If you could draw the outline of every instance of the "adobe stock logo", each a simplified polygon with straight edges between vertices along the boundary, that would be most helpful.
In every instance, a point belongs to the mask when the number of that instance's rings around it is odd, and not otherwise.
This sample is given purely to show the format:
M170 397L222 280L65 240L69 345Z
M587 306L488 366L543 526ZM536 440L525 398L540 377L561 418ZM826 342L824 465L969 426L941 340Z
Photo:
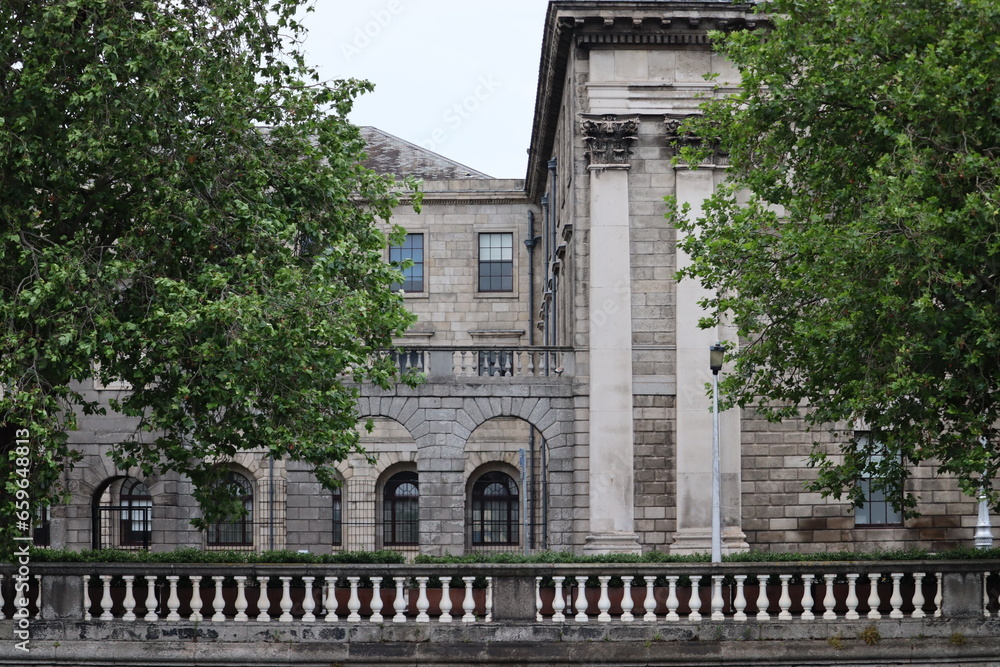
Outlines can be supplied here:
M341 52L348 64L374 41L392 22L395 17L403 11L403 5L401 0L390 0L383 9L376 10L371 13L371 19L363 25L355 28L354 36L351 42L341 44Z
M450 107L444 112L442 119L446 126L440 126L435 128L429 133L429 137L418 143L421 147L434 151L449 139L450 132L457 130L480 109L483 103L490 99L502 84L491 75L478 77L477 84L472 93Z

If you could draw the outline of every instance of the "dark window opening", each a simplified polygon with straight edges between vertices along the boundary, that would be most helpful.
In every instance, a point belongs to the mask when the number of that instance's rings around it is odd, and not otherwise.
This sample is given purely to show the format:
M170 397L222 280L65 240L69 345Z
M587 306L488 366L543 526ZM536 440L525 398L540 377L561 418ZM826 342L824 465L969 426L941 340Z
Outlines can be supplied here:
M519 498L516 484L510 476L501 472L490 472L482 475L473 485L472 496L471 528L473 545L510 545L519 543Z
M479 292L508 292L513 291L513 233L480 233L479 238Z
M402 290L407 293L424 291L424 241L423 234L407 234L402 246L389 246L389 262L400 268L403 275L403 281L399 283L393 283L391 287L393 291ZM403 263L409 259L411 266L402 267Z
M417 545L419 541L419 490L417 472L401 472L392 476L386 483L383 495L383 543L387 546Z

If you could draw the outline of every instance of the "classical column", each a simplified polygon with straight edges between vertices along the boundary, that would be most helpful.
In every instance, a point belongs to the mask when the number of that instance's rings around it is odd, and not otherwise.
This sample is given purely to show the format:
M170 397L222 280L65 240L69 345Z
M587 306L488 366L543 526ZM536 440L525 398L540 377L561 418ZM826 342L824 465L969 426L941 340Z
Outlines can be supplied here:
M639 119L607 116L584 117L581 130L587 143L590 179L589 300L590 312L589 531L585 548L586 553L639 552L640 548L634 529L634 485L632 369L631 282L628 175L630 146L636 140Z
M709 347L719 340L735 340L735 334L726 326L715 329L700 329L697 322L708 314L698 303L712 294L695 280L682 280L676 286L675 326L676 330L676 481L677 527L670 550L677 555L711 551L712 503L713 430L711 397L705 388L712 380L709 365ZM720 413L720 454L722 529L722 550L724 554L748 548L741 526L741 507L740 412L734 408ZM695 170L681 164L676 167L676 197L679 205L689 204L692 219L701 216L703 202L714 193L717 171L724 168L725 156L716 150L711 158ZM682 118L667 117L667 137L680 143L699 142L699 138L679 131ZM684 235L677 231L676 267L679 271L689 265L692 260L678 247Z

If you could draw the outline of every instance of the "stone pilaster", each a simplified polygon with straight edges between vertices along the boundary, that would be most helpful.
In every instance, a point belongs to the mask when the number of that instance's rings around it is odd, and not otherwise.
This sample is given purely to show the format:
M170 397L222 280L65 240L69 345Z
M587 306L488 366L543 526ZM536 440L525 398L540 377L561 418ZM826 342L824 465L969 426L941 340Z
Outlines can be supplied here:
M698 321L707 314L698 303L712 294L695 281L683 280L676 287L676 347L677 351L676 444L677 527L670 553L685 554L711 551L712 465L712 427L711 397L705 388L711 380L708 348L718 340L736 339L734 333L724 326L709 330L699 328ZM723 553L748 549L741 526L740 417L738 408L720 413L720 453L722 528ZM693 170L679 165L676 169L676 195L679 205L689 204L692 219L701 215L703 201L714 193L716 174L725 154L715 148L709 161ZM699 138L679 131L681 119L667 118L667 136L679 144L699 142ZM677 231L676 267L680 270L690 265L691 259L678 247L684 236Z
M585 118L582 122L582 131L587 144L590 176L590 406L589 436L590 526L584 550L589 553L638 552L640 548L634 528L634 482L632 374L631 289L628 174L629 149L636 137L639 119L607 116Z

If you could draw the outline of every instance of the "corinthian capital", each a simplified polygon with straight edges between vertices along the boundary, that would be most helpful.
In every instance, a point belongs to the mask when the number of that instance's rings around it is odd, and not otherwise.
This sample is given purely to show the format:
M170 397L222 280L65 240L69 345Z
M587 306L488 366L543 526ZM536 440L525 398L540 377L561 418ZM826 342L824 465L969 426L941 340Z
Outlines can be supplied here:
M586 153L589 163L592 167L619 166L629 167L630 147L637 138L639 117L620 118L615 115L605 115L598 117L585 117L581 122L581 127L588 149Z

